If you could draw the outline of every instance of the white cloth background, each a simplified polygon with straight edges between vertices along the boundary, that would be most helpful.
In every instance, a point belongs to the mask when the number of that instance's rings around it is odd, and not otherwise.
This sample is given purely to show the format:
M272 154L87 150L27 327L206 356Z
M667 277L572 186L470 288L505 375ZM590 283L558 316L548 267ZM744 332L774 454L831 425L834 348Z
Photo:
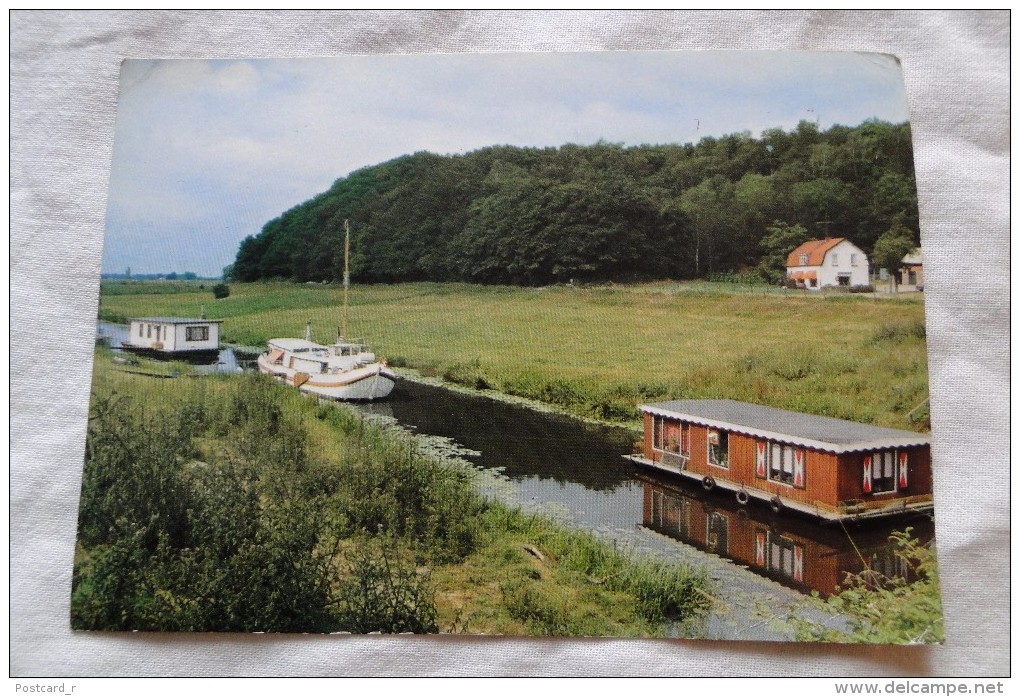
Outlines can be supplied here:
M141 12L15 12L10 14L11 140L11 577L11 674L16 676L157 675L848 675L1003 675L1008 673L1009 590L1009 12L458 12L295 12L273 13ZM716 642L609 640L530 640L497 638L186 635L72 633L69 628L69 592L85 431L105 206L115 120L119 63L123 57L327 56L354 53L495 52L718 48L859 50L893 53L902 59L912 116L925 262L939 548L948 637L943 647L848 647Z

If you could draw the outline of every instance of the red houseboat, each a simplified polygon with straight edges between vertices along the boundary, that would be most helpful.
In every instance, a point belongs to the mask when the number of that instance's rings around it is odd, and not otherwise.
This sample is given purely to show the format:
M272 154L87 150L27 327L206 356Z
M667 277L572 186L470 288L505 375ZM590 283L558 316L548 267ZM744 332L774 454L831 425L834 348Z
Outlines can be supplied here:
M861 519L932 510L933 506L930 443L927 435L726 400L681 400L640 406L644 416L643 452L630 458L640 464L699 480L706 490L717 488L733 491L739 504L747 504L752 497L766 501L777 511L788 508L829 521Z

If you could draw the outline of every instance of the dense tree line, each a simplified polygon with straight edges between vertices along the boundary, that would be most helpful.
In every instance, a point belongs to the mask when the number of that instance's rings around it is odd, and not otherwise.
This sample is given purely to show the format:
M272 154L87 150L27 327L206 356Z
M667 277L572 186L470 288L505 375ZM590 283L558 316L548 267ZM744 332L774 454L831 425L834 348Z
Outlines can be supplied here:
M493 146L462 155L446 156L420 152L356 171L321 194L268 222L259 234L244 239L229 274L236 281L282 278L303 281L340 280L343 274L343 220L352 220L352 273L362 281L383 282L428 280L535 285L570 281L630 280L653 277L689 278L758 268L765 277L782 254L763 241L777 230L803 228L807 237L842 236L871 253L879 237L894 227L918 238L918 219L909 124L868 121L856 127L835 126L823 132L807 121L791 132L771 128L755 139L748 133L705 138L696 144L625 147L603 142L546 149Z

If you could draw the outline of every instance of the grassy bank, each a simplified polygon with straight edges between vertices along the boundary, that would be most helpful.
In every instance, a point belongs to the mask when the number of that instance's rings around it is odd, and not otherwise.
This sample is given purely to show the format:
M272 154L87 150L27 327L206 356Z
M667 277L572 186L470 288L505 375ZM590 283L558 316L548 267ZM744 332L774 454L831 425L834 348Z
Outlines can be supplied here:
M73 583L72 626L78 629L214 631L425 632L642 636L659 634L678 624L693 634L709 603L705 575L685 567L635 560L591 536L480 498L474 491L469 469L421 456L411 437L367 423L353 410L320 404L256 375L166 379L131 372L97 350Z
M927 368L923 300L916 295L890 299L855 295L820 296L761 287L706 283L679 284L664 282L628 286L521 288L423 283L356 287L352 293L352 329L395 365L407 365L454 382L545 401L579 415L614 421L634 420L637 403L686 398L727 398L892 427L925 430L926 422L915 423L906 415L927 398ZM240 344L257 345L274 336L301 336L310 319L316 340L331 341L341 315L342 290L334 285L232 284L230 298L214 301L209 291L180 287L173 293L145 293L145 285L103 287L100 316L112 319L149 315L196 315L204 305L209 317L222 320L226 339Z

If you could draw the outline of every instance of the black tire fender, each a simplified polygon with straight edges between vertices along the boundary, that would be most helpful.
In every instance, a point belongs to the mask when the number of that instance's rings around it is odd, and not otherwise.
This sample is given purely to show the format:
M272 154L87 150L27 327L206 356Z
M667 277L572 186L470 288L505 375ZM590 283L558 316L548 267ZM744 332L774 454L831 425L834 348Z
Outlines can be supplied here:
M782 501L778 495L774 496L770 499L770 505L772 509L775 513L781 512L784 506Z
M714 479L710 476L705 475L701 481L702 486L704 490L709 491L715 488L716 483Z
M749 495L747 491L743 489L741 489L736 492L735 496L738 503L743 506L747 505L749 501Z

